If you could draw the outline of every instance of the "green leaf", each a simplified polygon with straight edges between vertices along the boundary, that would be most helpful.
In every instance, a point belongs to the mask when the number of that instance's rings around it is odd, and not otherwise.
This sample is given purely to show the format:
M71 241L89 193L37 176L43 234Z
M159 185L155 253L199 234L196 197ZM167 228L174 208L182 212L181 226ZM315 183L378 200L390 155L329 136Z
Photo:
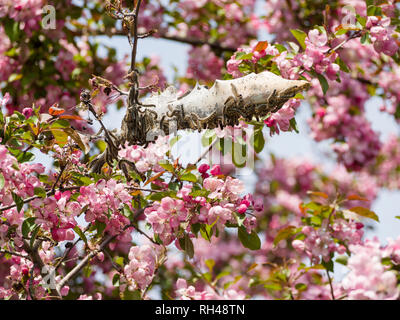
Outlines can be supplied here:
M60 128L53 128L55 129L51 129L51 131L56 141L56 143L62 147L63 146L68 142L68 135L65 131Z
M70 124L68 120L63 119L59 119L57 120L51 124L50 128L69 128L70 126Z
M341 255L337 257L335 261L338 263L342 264L343 265L347 265L348 259L349 258L345 255Z
M275 246L282 240L289 238L291 236L296 233L296 227L292 226L288 226L281 229L280 229L273 242Z
M102 234L106 227L106 224L102 222L98 221L96 221L95 226L97 230L97 234L99 235Z
M248 60L252 59L253 55L252 53L241 52L237 52L235 56L235 59L238 60Z
M35 223L36 217L31 217L24 220L21 227L22 233L24 237L28 237L30 232L33 231L36 226Z
M176 199L176 193L172 191L165 191L163 192L156 192L151 194L148 198L150 200L156 201L160 201L162 198L167 197L175 197Z
M267 289L274 291L281 291L282 289L282 285L277 282L275 282L271 280L264 282L264 287Z
M174 168L172 164L171 164L166 160L161 160L159 163L160 166L166 170L170 172L174 172Z
M127 204L124 204L124 206L122 210L124 215L125 216L130 219L132 218L133 214L132 210L131 210Z
M180 176L179 179L183 181L197 182L197 178L195 174L188 172L190 173L186 173Z
M3 189L5 185L5 180L3 175L0 171L0 189Z
M299 131L297 125L296 119L295 118L291 118L289 121L290 125L290 128L296 132L298 135Z
M5 32L11 41L12 42L14 42L16 39L17 41L19 30L19 23L11 19L5 22L4 27Z
M179 238L179 243L182 249L189 257L189 258L193 258L194 254L194 248L193 243L188 234L186 232L183 238Z
M71 128L64 128L64 131L77 143L79 147L85 154L89 153L90 149L90 146L84 143L79 133L75 130Z
M321 263L327 271L332 272L334 272L334 264L332 260L327 261L329 262L322 261L322 263Z
M251 250L259 250L261 247L261 243L260 239L255 231L253 231L249 234L244 226L238 228L238 236L243 246Z
M326 79L322 74L318 74L317 72L317 76L324 94L328 91L329 87L328 81Z
M21 197L20 197L16 194L13 192L12 193L12 197L16 205L18 213L19 212L20 212L24 204L24 203Z
M361 38L360 42L362 43L360 44L370 44L371 42L370 37L368 32L366 32Z
M374 16L376 11L377 7L373 5L369 5L367 9L367 15L370 16Z
M123 267L124 265L124 258L120 256L116 256L114 259L114 262L120 266Z
M287 51L286 47L282 46L284 45L279 44L275 44L274 47L281 53L285 51Z
M123 294L122 296L122 300L141 300L141 295L140 290L137 290L133 291L133 292L128 290L128 287Z
M340 36L346 34L348 31L348 29L343 28L335 32L335 36Z
M263 134L262 129L256 129L258 130L254 130L253 134L250 140L252 143L253 147L256 152L256 153L260 153L263 150L265 143L264 135Z
M370 6L373 5L375 0L367 0L365 1L368 8Z
M339 57L338 57L335 62L336 63L339 65L340 69L341 70L347 73L351 72L350 71L349 69L343 60Z
M191 229L192 233L196 235L197 238L197 235L200 230L201 225L200 223L196 223L191 225Z
M33 230L32 233L30 241L30 245L32 248L34 244L34 240L35 241L37 236L40 229L40 226L38 225L36 225Z
M120 274L116 273L113 277L112 282L113 285L117 287L119 287L120 283Z
M295 288L299 291L305 291L307 289L307 285L303 283L297 283L295 286Z
M213 234L213 231L212 226L211 226L207 224L202 224L200 228L200 233L205 240L210 241Z
M47 194L45 189L41 187L35 187L34 190L34 194L42 198L46 198Z
M354 208L350 208L349 210L361 216L372 219L378 222L379 222L379 218L376 214L376 213L366 208L362 207L352 207Z
M75 226L73 229L79 236L84 242L86 245L87 243L87 239L84 233L80 228L79 226Z
M208 268L211 273L215 265L215 261L212 259L208 259L204 261L204 262Z
M359 15L357 15L357 21L362 25L360 26L364 27L366 26L367 18Z
M296 39L304 51L306 49L305 40L307 36L307 34L301 30L297 29L292 29L290 30L293 35Z
M89 278L92 273L92 269L90 265L91 264L87 264L84 268L83 271L84 277Z
M274 240L274 244L275 246L280 242L290 237L296 233L296 227L292 226L287 226L287 227L280 229Z

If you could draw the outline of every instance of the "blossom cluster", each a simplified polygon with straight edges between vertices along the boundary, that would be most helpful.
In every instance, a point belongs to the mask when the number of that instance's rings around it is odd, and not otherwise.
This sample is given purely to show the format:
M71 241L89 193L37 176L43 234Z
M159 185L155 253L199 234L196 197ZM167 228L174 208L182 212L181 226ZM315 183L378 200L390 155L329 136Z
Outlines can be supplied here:
M128 290L133 291L137 289L143 290L147 288L151 283L154 277L156 270L158 267L158 257L160 254L160 249L156 247L149 245L145 244L140 246L132 246L130 250L128 255L129 261L125 266L123 271L123 275L126 280L129 284L128 286ZM121 286L120 289L124 291L124 286Z
M236 212L241 215L245 214L247 210L253 208L257 210L262 210L262 205L259 200L253 200L252 196L248 195L242 198L240 196L244 191L244 185L242 181L228 176L222 179L221 170L219 165L215 165L210 169L209 165L204 164L199 167L199 171L202 175L204 179L202 185L207 194L206 196L191 196L193 184L189 183L185 184L177 193L177 199L169 197L165 197L160 201L156 201L144 211L146 217L146 221L151 224L153 230L159 237L165 246L169 244L180 237L181 231L185 230L190 233L192 224L197 223L204 223L210 225L214 225L221 231L227 222L236 223L234 212ZM255 217L245 216L243 223L249 233L256 227ZM180 248L179 243L176 242L177 247Z
M350 245L355 245L360 244L363 233L363 224L353 221L349 221L342 219L338 219L328 228L328 220L323 220L321 228L314 228L311 226L307 226L303 227L301 232L305 235L305 240L295 240L291 243L294 249L301 254L305 253L313 264L319 264L321 261L328 262L334 253L342 254L346 253L346 247ZM334 239L342 240L343 244L337 244Z
M350 271L343 280L341 284L348 295L348 299L353 300L392 300L397 299L400 293L397 284L397 274L394 270L389 270L389 266L382 264L382 259L388 257L389 259L398 257L399 249L398 241L393 241L385 247L381 247L379 239L375 238L366 240L363 244L350 245L351 256L348 260L347 266ZM399 260L396 260L397 265Z
M242 300L246 298L245 292L241 291L237 291L233 289L224 290L224 291L220 296L216 291L209 288L203 291L197 291L195 287L191 285L188 285L185 279L179 278L176 283L176 294L178 299L183 300Z
M146 172L149 170L156 172L162 171L164 169L158 163L165 158L165 154L169 149L169 143L168 145L169 137L167 136L159 136L157 140L146 148L137 145L127 146L119 151L119 156L130 161L134 162L136 167L139 172Z

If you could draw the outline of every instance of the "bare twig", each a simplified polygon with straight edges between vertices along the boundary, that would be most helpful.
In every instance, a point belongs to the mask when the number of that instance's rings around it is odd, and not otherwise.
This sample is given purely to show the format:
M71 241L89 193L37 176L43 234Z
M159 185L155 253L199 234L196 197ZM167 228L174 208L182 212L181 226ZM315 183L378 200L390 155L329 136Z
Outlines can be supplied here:
M217 138L215 138L215 139L210 145L199 157L194 164L196 164L196 165L210 152L219 139Z
M55 193L55 190L57 185L60 180L63 173L67 166L67 164L60 166L60 171L54 184L53 185L52 189L51 190L52 193Z
M131 38L133 36L132 50L131 61L131 70L132 72L135 68L137 50L138 36L138 30L137 32L138 26L138 18L141 2L141 0L138 0L134 9L131 13L131 17L132 16L134 20L131 26L130 33Z
M332 298L332 300L335 300L334 291L332 283L332 279L331 278L328 270L326 270L326 273L328 278L330 289L331 294Z
M38 267L41 273L42 277L45 277L49 275L44 273L43 273L46 268L45 267L44 269L45 265L40 256L38 252L38 249L40 245L40 241L38 240L37 239L31 248L29 244L26 240L23 240L23 245L24 249L30 256L32 261L36 267ZM58 288L54 289L55 288L50 288L51 295L58 299L62 299L62 297Z
M0 254L8 254L24 258L30 260L31 260L29 255L25 255L17 252L1 249L0 252Z
M73 268L57 285L57 291L60 291L63 286L68 283L68 281L74 278L86 265L89 261L89 260L95 256L107 246L111 241L117 237L117 235L110 235L100 244L99 249L91 251L88 255L83 258L82 261Z
M25 204L30 202L36 199L41 198L41 196L36 195L31 197L30 197L23 200L24 205ZM0 207L0 212L7 210L8 210L17 206L15 203L7 206ZM60 190L68 191L66 190L77 190L81 187L79 186L73 186L69 187L64 187ZM46 192L46 196L48 197L54 194L55 192L55 190L50 190Z

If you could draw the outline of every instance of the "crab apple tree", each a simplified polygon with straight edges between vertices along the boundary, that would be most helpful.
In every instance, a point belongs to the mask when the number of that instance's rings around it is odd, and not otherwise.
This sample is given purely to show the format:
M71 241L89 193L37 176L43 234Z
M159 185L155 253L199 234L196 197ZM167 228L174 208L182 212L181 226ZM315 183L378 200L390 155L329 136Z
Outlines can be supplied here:
M326 1L188 0L126 0L88 1L0 0L0 299L25 300L78 299L82 300L123 299L241 300L246 299L400 299L400 236L386 241L369 235L383 213L373 211L381 191L400 189L400 137L394 133L385 138L380 134L382 123L368 115L369 108L395 126L400 124L400 11L399 1L349 0ZM269 145L280 135L292 136L301 133L324 158L326 165L315 158L274 155ZM160 62L168 52L162 46L169 41L186 47L187 69L166 72ZM150 57L141 53L143 40L161 43ZM300 129L296 121L301 110L307 110L306 130ZM123 114L115 129L106 124L115 121L115 110ZM193 153L197 145L201 151L194 161L182 153ZM130 54L121 54L122 40ZM191 144L181 147L186 138Z

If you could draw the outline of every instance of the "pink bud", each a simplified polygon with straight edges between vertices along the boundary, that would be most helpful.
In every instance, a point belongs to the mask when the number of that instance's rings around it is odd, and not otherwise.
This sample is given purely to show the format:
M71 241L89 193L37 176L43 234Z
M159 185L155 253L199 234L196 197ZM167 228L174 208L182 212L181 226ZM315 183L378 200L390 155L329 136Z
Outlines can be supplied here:
M60 191L56 191L54 195L54 196L57 201L61 199L62 193Z
M340 254L342 254L346 253L346 247L342 245L341 245L337 248L337 252Z
M201 174L206 173L206 171L211 167L207 164L203 164L199 166L198 170Z
M32 116L33 112L32 108L25 108L22 110L22 114L26 117L24 118L30 118Z
M326 113L326 109L324 108L319 108L316 110L316 114L321 118L324 117Z
M62 296L67 296L69 292L69 286L63 286L65 287L61 288L60 293Z
M67 229L65 232L65 236L66 240L69 240L70 241L74 240L75 236L73 230L71 229Z
M240 214L244 214L246 211L248 207L244 204L242 204L238 207L237 212Z
M104 261L104 253L103 252L99 252L96 257L97 257L98 260L102 262Z
M276 123L275 119L274 119L271 117L267 118L265 121L264 119L264 123L269 127L272 127L276 125Z
M22 274L26 276L29 274L29 269L27 267L23 267L22 270Z
M302 233L306 235L310 235L311 233L314 229L310 226L306 226L302 228Z
M222 175L221 174L221 170L220 165L216 164L211 168L210 173L214 176Z
M364 227L363 223L359 222L357 222L356 225L356 229L358 230L363 228Z

